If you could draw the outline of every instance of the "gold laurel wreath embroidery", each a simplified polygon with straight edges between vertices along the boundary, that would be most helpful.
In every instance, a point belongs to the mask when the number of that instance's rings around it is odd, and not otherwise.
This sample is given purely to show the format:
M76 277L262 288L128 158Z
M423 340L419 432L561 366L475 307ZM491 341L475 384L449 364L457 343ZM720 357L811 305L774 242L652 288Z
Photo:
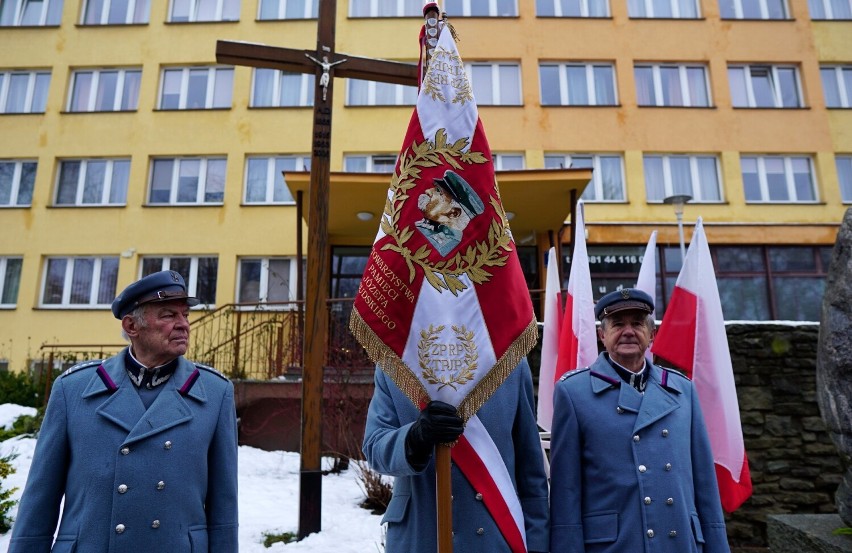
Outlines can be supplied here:
M424 82L423 91L436 101L446 102L446 98L443 95L439 87L434 83L430 77L433 71L432 67L438 62L451 63L457 67L463 68L463 61L459 55L442 47L436 47L431 57L430 67L427 71L427 76ZM449 84L455 89L455 93L452 103L459 103L463 105L468 101L472 102L473 98L470 81L464 73L462 76L455 79Z
M457 391L457 386L463 385L472 380L475 372L478 367L478 357L473 332L467 330L465 326L451 326L456 338L462 345L465 351L462 370L455 374L448 377L438 376L431 364L430 350L445 327L441 325L437 327L430 325L428 330L421 330L421 337L418 343L418 357L423 379L433 385L439 385L438 390L448 386Z
M413 252L405 245L415 232L410 226L400 229L399 222L403 205L409 198L408 191L414 187L423 167L433 167L445 163L458 170L462 170L461 164L479 164L489 162L481 152L463 151L470 139L464 137L451 144L447 142L446 130L442 128L437 131L433 142L414 143L402 153L398 171L393 174L390 187L392 193L386 202L381 224L382 231L394 240L382 246L382 250L395 251L403 257L409 269L409 282L414 282L416 265L421 268L427 281L438 291L449 290L454 296L467 287L458 276L466 274L473 284L482 284L488 281L493 274L487 268L504 266L512 249L512 238L505 213L499 201L490 195L490 203L500 218L491 221L486 241L477 242L451 258L433 263L428 259L432 251L426 243ZM495 181L495 192L499 195Z

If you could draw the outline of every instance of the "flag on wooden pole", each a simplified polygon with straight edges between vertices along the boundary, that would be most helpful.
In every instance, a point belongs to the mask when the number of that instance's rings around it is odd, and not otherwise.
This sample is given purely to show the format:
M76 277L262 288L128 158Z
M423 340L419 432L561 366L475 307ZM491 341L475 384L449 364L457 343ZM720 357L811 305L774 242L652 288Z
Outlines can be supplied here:
M752 493L750 473L744 445L732 365L718 289L708 243L705 235L701 218L699 218L682 268L652 348L654 354L670 362L685 372L694 381L706 423L714 459L722 506L728 513L736 510Z
M551 431L553 414L553 396L561 325L563 316L558 263L559 263L555 248L551 247L548 256L545 293L543 305L544 315L542 344L540 358L537 415L538 425L547 432Z
M598 355L596 328L592 288L585 233L583 201L577 203L574 240L565 306L564 317L561 329L556 371L554 378L558 380L565 372L591 365Z
M435 45L424 39L430 57L392 179L378 230L354 303L349 327L373 360L416 406L435 399L454 405L467 425L458 445L452 449L452 459L469 480L487 474L482 484L494 487L487 507L513 553L525 551L526 532L520 503L497 447L475 414L538 341L538 332L532 304L496 181L492 157L464 65L450 31L439 32Z

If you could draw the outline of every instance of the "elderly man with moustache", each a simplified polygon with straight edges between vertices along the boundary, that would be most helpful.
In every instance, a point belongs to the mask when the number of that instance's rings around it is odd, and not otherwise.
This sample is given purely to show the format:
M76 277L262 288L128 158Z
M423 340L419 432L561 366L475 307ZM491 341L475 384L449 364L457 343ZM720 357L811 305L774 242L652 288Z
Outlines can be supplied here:
M184 278L176 271L162 271L145 277L127 287L112 303L112 310L131 346L106 361L85 362L69 369L54 383L12 535L9 553L103 553L110 552L233 553L238 551L236 416L232 383L216 370L185 360L189 336L189 308L199 301L188 296ZM60 521L60 504L65 498Z
M599 337L606 349L591 366L565 374L555 387L551 458L551 550L568 553L730 553L709 441L695 388L682 374L646 362L645 353L654 334L653 301L649 295L637 289L624 289L605 295L595 306L596 317L600 320Z

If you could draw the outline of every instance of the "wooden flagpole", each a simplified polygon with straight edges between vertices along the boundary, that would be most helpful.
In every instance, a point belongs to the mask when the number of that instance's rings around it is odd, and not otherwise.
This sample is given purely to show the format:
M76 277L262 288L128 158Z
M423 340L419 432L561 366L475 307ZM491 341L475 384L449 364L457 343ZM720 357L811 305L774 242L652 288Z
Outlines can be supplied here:
M437 527L437 553L453 553L452 502L451 457L451 449L449 445L437 444L435 449L436 493ZM433 3L429 3L424 11L425 22L423 47L424 51L421 78L425 77L429 61L440 31L438 24L440 15L437 5Z
M453 553L452 506L451 465L451 449L449 445L438 444L435 449L436 491L437 517L437 531L438 553Z

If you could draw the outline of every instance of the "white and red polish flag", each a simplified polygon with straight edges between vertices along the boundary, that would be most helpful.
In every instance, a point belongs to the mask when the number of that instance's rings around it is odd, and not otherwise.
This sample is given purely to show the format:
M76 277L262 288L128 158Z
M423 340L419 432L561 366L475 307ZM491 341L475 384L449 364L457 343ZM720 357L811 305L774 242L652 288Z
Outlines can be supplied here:
M584 217L584 204L581 199L577 204L574 240L566 298L563 323L562 322L556 370L554 377L556 381L566 372L591 365L598 356L598 351L594 305L588 255L586 245Z
M555 248L551 247L548 254L544 306L544 317L542 343L540 358L540 363L538 393L537 418L538 425L547 432L551 431L553 414L553 396L561 326L563 315L561 293L561 286L558 267L559 259L556 254Z
M732 366L719 294L711 257L701 218L699 218L682 268L653 345L653 352L682 370L694 381L706 423L714 459L722 506L726 512L734 512L752 493L752 485L744 444Z
M417 100L391 181L378 232L355 299L349 328L370 356L416 406L436 399L455 405L467 427L457 446L452 449L452 458L466 477L491 491L487 506L513 553L527 550L523 513L507 469L490 435L475 414L538 341L538 333L532 303L497 186L492 156L464 66L451 33L446 28L438 37L422 80Z
M656 244L657 232L655 229L651 234L644 253L640 267L639 273L635 287L640 290L646 293L652 298L656 298L657 267L656 260ZM653 355L649 347L645 354L646 358L649 362L653 362Z

